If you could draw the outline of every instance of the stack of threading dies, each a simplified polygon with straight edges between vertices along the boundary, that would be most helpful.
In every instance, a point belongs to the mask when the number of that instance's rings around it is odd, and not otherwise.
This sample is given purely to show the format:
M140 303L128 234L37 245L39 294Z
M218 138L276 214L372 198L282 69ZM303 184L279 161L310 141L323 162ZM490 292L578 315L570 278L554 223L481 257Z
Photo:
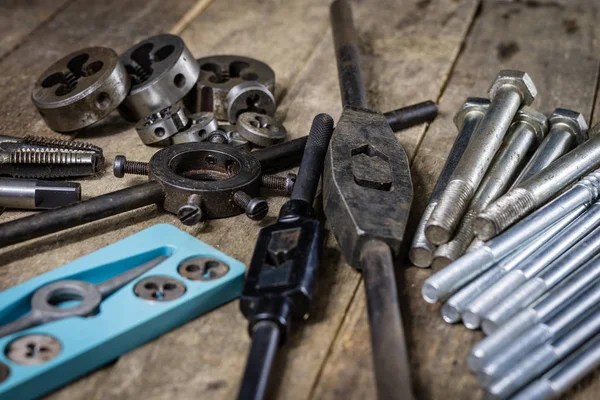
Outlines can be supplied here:
M413 242L410 255L414 265L444 267L423 282L422 297L430 303L445 301L442 310L443 319L450 323L462 322L470 329L481 328L488 336L473 348L467 362L484 389L496 398L546 399L558 396L600 364L600 288L600 168L600 137L591 132L588 139L587 125L579 112L558 108L548 118L529 107L536 94L536 88L526 73L515 71L501 71L489 91L490 99L468 98L454 119L459 133L423 216Z

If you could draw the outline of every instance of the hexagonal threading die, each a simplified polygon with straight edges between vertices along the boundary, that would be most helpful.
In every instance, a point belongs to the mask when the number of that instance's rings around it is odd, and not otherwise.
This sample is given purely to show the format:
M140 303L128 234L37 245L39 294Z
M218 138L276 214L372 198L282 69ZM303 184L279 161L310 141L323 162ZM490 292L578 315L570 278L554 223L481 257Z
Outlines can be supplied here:
M402 242L413 195L413 187L406 153L396 138L383 115L373 111L346 105L340 118L326 156L323 178L324 208L327 219L336 223L332 225L332 230L344 254L345 260L355 268L360 269L360 251L364 243L371 239L379 239L388 243L394 252L398 251ZM375 172L373 165L388 167ZM374 204L378 206L370 208L368 213L364 212L364 208ZM362 171L366 168L373 171Z
M522 103L525 105L530 105L534 100L537 95L537 90L530 76L526 72L515 70L501 70L498 74L494 82L488 91L490 99L494 99L500 90L507 88L512 91L517 90L521 97Z
M195 90L186 97L186 107L195 112L208 111L213 112L216 118L221 121L228 121L228 108L227 95L232 88L244 82L252 82L264 85L274 96L275 90L275 72L266 64L253 58L231 55L217 55L196 59L201 68Z
M562 108L556 108L548 119L550 124L551 129L560 126L566 131L572 134L575 138L577 144L579 145L588 139L588 125L582 113L571 110Z
M538 145L543 141L549 129L548 118L542 113L529 106L523 106L518 112L513 121L512 125L522 123L524 123L528 125L535 136L537 144Z
M487 98L473 97L468 97L455 115L453 119L454 124L459 130L463 129L465 118L473 112L478 112L482 114L485 114L489 108L490 102Z
M179 101L194 87L199 75L200 70L199 66L181 38L175 35L167 34L161 34L147 39L138 43L126 51L121 57L122 61L132 78L132 84L131 91L119 108L121 115L131 121L137 121L144 117L174 104Z
M183 107L176 105L168 107L139 121L135 128L142 142L147 145L167 145L171 143L168 139L184 129L188 124L189 120Z
M89 47L70 54L57 61L42 73L34 85L31 95L32 102L49 127L58 132L69 132L86 127L102 119L119 106L126 97L131 87L131 81L128 73L114 50L102 47Z
M165 210L176 215L180 207L188 203L188 199L194 194L200 196L203 210L206 214L206 219L223 218L241 214L245 211L233 202L234 192L243 191L253 197L259 197L260 193L261 173L261 167L259 161L249 153L226 144L201 142L179 144L170 146L159 151L151 158L149 179L157 181L163 186L165 193L165 200L163 206Z

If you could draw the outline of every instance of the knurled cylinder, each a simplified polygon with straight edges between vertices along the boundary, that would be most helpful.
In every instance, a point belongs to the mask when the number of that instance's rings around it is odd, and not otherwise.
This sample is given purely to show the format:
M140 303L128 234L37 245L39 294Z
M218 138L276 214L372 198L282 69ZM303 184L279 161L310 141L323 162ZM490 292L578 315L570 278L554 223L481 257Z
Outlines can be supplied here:
M448 242L453 232L454 226L454 221L460 220L472 197L474 192L473 185L462 180L451 180L448 184L439 201L425 229L425 233L428 240L432 243L438 245L443 244Z
M148 162L136 161L126 161L124 164L124 173L126 174L145 175L145 176L149 175L149 164Z
M294 186L294 182L297 176L293 174L288 174L288 176L266 175L261 175L261 187L271 190L278 191L288 194L291 194Z
M102 149L95 145L86 142L76 141L70 141L62 139L43 137L39 136L28 135L23 138L23 142L27 144L32 145L43 146L51 148L60 148L64 149L73 150L89 151L97 153L102 154Z
M520 188L516 188L502 197L487 208L477 216L474 222L474 230L476 235L481 239L486 241L494 237L499 233L503 231L509 226L531 212L536 208L536 202L534 196L526 189Z
M234 203L241 208L246 209L248 205L252 199L253 198L246 193L242 191L238 191L234 193L233 198Z

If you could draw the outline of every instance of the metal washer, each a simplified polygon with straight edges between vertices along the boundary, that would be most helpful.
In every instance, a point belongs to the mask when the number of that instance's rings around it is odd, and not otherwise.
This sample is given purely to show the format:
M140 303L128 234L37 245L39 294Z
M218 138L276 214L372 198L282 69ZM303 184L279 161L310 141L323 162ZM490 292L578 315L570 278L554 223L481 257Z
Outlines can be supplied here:
M72 53L58 60L42 73L34 85L31 95L31 100L48 126L52 129L59 132L69 132L86 127L104 118L120 105L127 95L131 86L131 81L128 73L114 50L102 47L90 47Z

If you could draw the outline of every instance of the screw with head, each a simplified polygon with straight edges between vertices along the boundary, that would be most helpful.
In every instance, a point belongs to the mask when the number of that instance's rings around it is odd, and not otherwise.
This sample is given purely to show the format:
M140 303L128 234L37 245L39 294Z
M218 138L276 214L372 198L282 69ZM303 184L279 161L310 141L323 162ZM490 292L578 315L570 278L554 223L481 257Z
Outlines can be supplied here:
M593 202L597 200L600 194L600 170L597 170L584 178L564 193L543 207L529 215L517 224L477 249L466 254L442 270L428 278L424 283L422 289L422 296L427 301L433 303L450 295L481 274L489 269L496 263L559 220L576 208L581 205L589 206ZM563 164L563 160L568 154L555 162ZM541 174L550 169L543 170Z
M253 198L245 192L241 191L236 191L233 196L233 200L236 205L245 210L246 215L253 220L262 220L267 214L269 209L268 204L266 200L262 198Z
M429 241L438 245L448 242L466 210L495 155L502 143L504 137L512 121L522 104L529 105L534 99L537 93L536 89L528 74L520 71L504 70L499 73L489 91L491 102L488 111L477 129L482 132L475 139L470 142L454 172L435 209L426 227L426 236Z
M196 194L192 194L194 195L189 196L187 203L179 207L177 212L177 216L181 223L188 226L192 226L204 221L207 218L202 208L202 200L200 196Z
M488 240L536 208L543 204L581 176L597 168L600 164L600 137L595 137L590 139L563 156L553 162L533 177L523 182L486 208L483 212L478 215L475 222L475 231L477 236L484 240Z
M559 232L585 211L586 206L580 206L572 212L541 233L526 244L501 261L495 266L478 277L449 298L443 306L441 310L443 318L447 323L455 323L461 320L465 311L471 306L472 302L506 274L509 271L516 268ZM474 326L467 320L464 325L471 329L475 329L478 325Z
M149 175L149 163L140 161L128 161L124 155L118 155L115 157L113 170L114 172L114 176L119 178L123 178L125 174Z
M506 347L510 346L514 339L538 323L546 321L573 305L571 311L564 311L569 315L576 307L585 306L587 299L593 299L595 291L600 291L600 254L584 265L557 286L546 293L531 306L523 310L473 347L467 359L468 366L473 371L479 371L486 362L497 354L505 351Z
M477 213L481 211L488 205L506 192L526 159L527 154L532 148L543 140L548 128L547 118L541 113L525 105L518 112L500 148L475 194L467 212L463 218L456 233L451 241L438 247L434 255L434 267L439 268L447 265L463 254L475 236L472 225L474 219Z
M431 263L434 250L434 245L429 242L425 235L425 227L431 215L437 204L439 197L444 190L455 168L459 162L467 146L489 106L489 99L471 97L473 98L468 98L454 117L454 122L459 131L452 148L449 153L435 186L429 198L428 203L424 211L414 235L409 255L411 262L418 267L428 267Z
M287 195L291 195L297 178L296 174L289 173L285 176L267 175L261 175L261 187L265 189L281 192Z

